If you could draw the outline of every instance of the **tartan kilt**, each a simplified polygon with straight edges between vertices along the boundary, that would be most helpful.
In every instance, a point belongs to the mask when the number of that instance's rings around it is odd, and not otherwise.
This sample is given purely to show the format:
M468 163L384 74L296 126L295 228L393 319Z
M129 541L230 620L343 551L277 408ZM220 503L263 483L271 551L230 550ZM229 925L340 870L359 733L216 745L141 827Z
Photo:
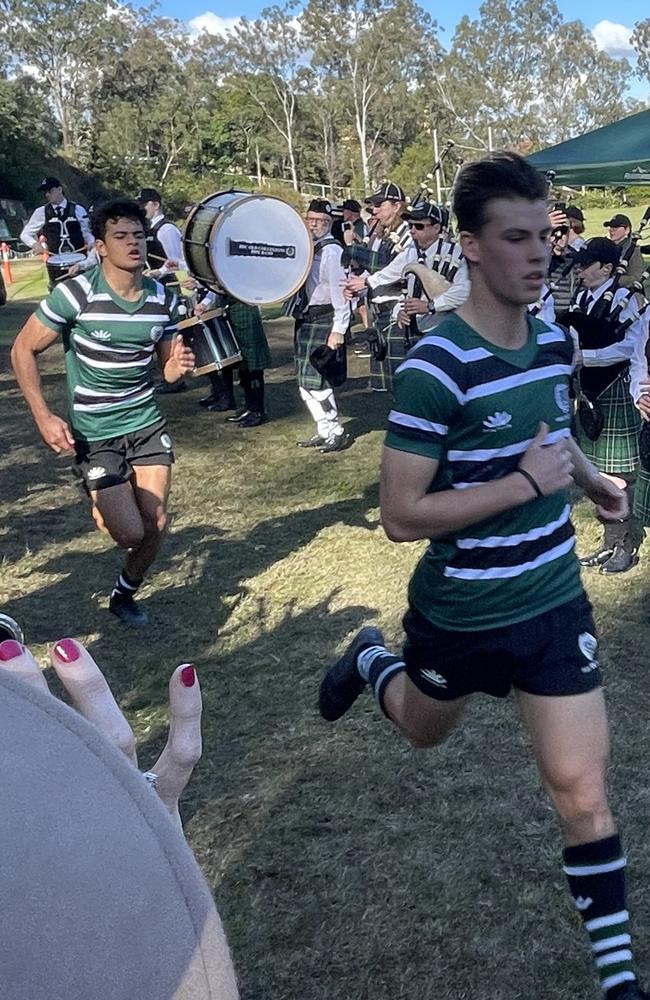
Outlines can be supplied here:
M385 389L392 392L395 372L406 356L404 331L391 317L393 305L391 303L391 311L377 312L375 324L378 330L382 332L387 342L387 353L384 361L380 362L371 356L370 363L370 387L374 389Z
M297 382L300 387L310 390L322 390L329 384L326 378L311 364L310 355L316 347L325 346L332 329L334 310L332 309L319 315L312 315L308 313L302 318L296 320L294 338L294 358ZM347 379L347 359L346 352L342 351L341 374L342 380Z
M261 370L271 366L271 356L259 308L243 303L235 302L228 308L228 316L240 347L243 360L249 370Z
M640 466L634 486L633 509L633 515L645 526L650 526L650 472Z
M576 439L585 456L602 472L614 474L634 472L638 467L640 458L639 454L638 437L641 424L640 414L634 405L629 390L629 381L627 376L620 376L598 398L598 403L602 409L604 420L603 430L596 441L591 441L584 433L579 421L576 421Z

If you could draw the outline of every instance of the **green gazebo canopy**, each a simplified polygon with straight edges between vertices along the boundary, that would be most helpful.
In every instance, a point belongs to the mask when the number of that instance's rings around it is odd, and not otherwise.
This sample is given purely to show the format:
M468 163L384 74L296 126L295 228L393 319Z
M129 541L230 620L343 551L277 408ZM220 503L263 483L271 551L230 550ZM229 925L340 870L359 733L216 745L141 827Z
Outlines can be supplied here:
M646 110L531 155L527 160L541 172L555 171L555 185L578 186L621 186L650 185L650 110Z

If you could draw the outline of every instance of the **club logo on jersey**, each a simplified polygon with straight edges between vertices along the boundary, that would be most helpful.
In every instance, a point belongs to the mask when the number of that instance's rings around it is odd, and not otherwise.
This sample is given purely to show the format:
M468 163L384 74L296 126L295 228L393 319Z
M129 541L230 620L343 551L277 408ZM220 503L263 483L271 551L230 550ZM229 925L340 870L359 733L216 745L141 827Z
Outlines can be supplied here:
M170 436L166 433L162 433L160 436L160 441L162 446L167 450L171 450L172 446L172 442Z
M98 330L90 331L90 335L95 339L102 341L107 341L111 339L111 335L109 331L101 329L102 330Z
M581 667L581 672L588 673L598 668L598 663L596 656L598 643L596 638L590 632L582 632L578 639L578 645L581 652L588 662L587 664Z
M431 683L442 688L447 688L447 680L441 675L434 670L430 669L421 669L421 675Z
M568 384L557 384L554 389L554 397L556 405L560 410L563 416L555 417L556 421L562 421L569 415L571 407Z
M94 481L99 479L106 475L106 468L99 466L89 468L87 475L87 479Z
M156 343L160 340L162 336L164 331L163 326L160 325L156 325L151 328L150 337L153 342Z
M512 415L505 411L499 411L489 416L483 421L484 432L494 432L511 428Z
M590 897L585 898L581 896L575 899L575 905L578 910L582 912L588 909L593 903L593 899Z

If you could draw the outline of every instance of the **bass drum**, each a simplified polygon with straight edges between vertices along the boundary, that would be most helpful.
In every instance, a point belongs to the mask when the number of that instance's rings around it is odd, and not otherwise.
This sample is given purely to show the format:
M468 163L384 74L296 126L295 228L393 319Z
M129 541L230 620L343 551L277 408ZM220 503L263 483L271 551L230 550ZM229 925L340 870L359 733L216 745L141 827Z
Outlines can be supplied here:
M230 190L213 194L196 205L186 220L183 236L184 255L189 271L201 283L218 292L225 292L240 301L252 305L268 305L288 299L303 285L309 274L313 256L313 245L311 236L301 216L292 206L275 197Z

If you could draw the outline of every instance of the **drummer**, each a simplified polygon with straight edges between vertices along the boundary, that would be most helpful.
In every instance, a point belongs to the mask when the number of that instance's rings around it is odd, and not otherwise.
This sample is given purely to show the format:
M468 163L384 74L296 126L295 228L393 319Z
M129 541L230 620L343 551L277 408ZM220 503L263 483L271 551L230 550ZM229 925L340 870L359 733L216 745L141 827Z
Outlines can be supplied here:
M67 200L60 180L53 176L46 176L36 190L44 193L46 204L36 209L22 230L20 238L32 251L34 255L42 255L46 252L52 256L66 255L58 265L54 260L47 263L49 286L50 291L57 282L67 277L68 268L79 260L74 258L74 254L83 254L94 245L95 240L91 232L88 214L84 207ZM39 240L39 234L44 236L45 248Z
M227 309L227 316L239 345L242 358L240 365L227 365L219 372L214 372L209 375L212 390L211 395L199 403L211 412L236 411L225 419L243 428L256 427L267 421L265 402L264 370L271 366L271 356L259 307L247 304L225 294L218 295L210 290L195 307L195 314L200 315L217 306ZM244 397L244 405L238 408L234 392L234 368L238 370L239 381Z

